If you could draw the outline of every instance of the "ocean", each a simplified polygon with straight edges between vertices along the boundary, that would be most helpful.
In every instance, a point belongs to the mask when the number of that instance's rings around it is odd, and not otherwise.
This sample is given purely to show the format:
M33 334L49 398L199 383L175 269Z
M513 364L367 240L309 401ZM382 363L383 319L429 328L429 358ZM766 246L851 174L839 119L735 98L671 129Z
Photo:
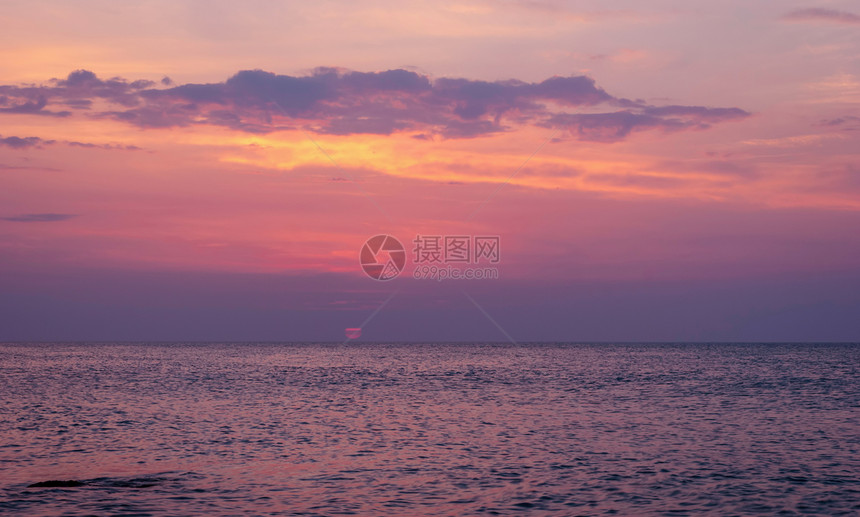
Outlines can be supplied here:
M860 515L860 344L604 344L350 343L344 345L304 343L0 343L0 513L15 515L405 515L848 515Z

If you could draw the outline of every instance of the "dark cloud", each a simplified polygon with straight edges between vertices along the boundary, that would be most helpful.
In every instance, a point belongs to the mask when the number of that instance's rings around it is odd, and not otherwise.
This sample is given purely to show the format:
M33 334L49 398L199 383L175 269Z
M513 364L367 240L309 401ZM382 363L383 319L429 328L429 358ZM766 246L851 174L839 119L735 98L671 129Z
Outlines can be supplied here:
M707 129L714 123L747 117L751 114L738 108L709 108L697 106L666 106L662 107L645 107L638 110L627 110L604 113L572 114L558 114L550 117L546 125L550 127L567 128L571 134L582 140L604 142L613 142L623 140L633 132L654 129L669 132L690 129L696 130Z
M835 118L821 120L817 125L821 127L828 127L843 131L855 131L860 130L860 117L848 115Z
M357 133L387 135L399 130L407 129L409 126L405 122L383 117L339 117L329 121L323 132L331 134L347 135Z
M95 99L103 99L107 102L125 107L132 107L140 104L140 92L155 85L153 81L143 80L129 82L121 78L103 80L97 77L92 71L78 70L70 73L65 79L53 79L42 85L0 85L0 95L5 101L0 109L0 114L7 113L28 114L61 117L71 116L72 112L67 110L53 111L45 108L50 104L58 104L77 110L88 110Z
M604 91L596 86L594 80L585 76L575 76L573 77L554 77L537 84L524 85L525 90L536 98L555 101L569 106L592 105L613 100L616 100Z
M66 142L66 144L73 147L92 148L98 149L113 150L141 150L141 148L137 146L132 145L112 144L111 143L105 144L98 144L82 142L72 141Z
M584 114L560 114L550 117L547 125L551 127L565 128L569 130L571 134L581 140L603 142L613 142L623 140L633 131L657 128L665 130L682 129L683 126L669 119L664 120L659 117L626 111L619 112Z
M849 120L845 117L839 117L832 119L825 119L821 121L819 125L824 126L838 126L844 124Z
M615 100L587 77L552 78L540 83L527 83L515 80L492 82L445 78L435 80L408 70L392 70L381 72L356 72L320 67L307 76L297 77L278 75L260 70L241 71L222 83L188 84L166 89L151 89L140 92L147 105L135 109L112 112L106 115L145 127L161 127L208 123L253 132L272 131L273 117L312 122L314 132L335 134L388 134L404 130L423 130L448 138L467 138L506 130L502 117L510 113L527 121L542 116L549 102L564 106L585 106Z
M43 213L42 213L38 213L34 214L23 214L14 216L2 217L0 220L11 222L56 222L65 221L70 219L76 217L76 214Z
M783 20L792 21L819 21L832 23L849 24L860 24L860 15L848 12L825 8L806 8L792 11L782 17Z
M738 108L709 108L701 106L685 106L671 105L669 106L647 107L642 110L645 114L663 117L669 116L676 117L685 117L698 120L702 122L717 122L739 118L743 118L751 114Z
M45 140L36 136L29 136L25 137L15 136L6 136L0 135L0 146L5 146L14 149L28 149L57 143L57 140ZM138 151L142 149L136 145L114 144L94 144L89 142L61 141L60 143L73 147L83 147L89 149L100 149L130 151Z
M89 99L69 99L62 102L66 106L76 109L88 109L93 105L93 101Z
M70 111L52 111L44 109L47 104L47 100L45 96L40 96L33 100L25 100L18 104L14 104L8 107L0 108L0 113L17 114L23 114L40 115L56 117L66 117L72 114ZM9 104L8 99L4 104Z
M129 82L120 78L102 80L90 71L80 70L41 86L0 86L0 93L12 106L0 110L57 115L70 112L50 112L45 106L59 104L94 117L115 119L144 128L182 127L203 124L223 126L256 134L299 127L322 134L390 134L402 131L419 132L423 138L470 138L508 131L522 124L570 128L571 134L585 140L610 142L624 139L633 132L654 129L668 131L706 128L713 124L750 115L739 108L715 108L699 106L659 106L613 97L587 76L555 77L533 83L516 80L492 81L430 77L402 69L377 72L357 72L332 68L319 68L304 76L280 75L260 70L242 70L223 82L175 85L170 80ZM108 107L93 113L96 99ZM569 113L587 107L588 114Z
M0 134L0 146L5 146L14 149L27 149L44 145L48 145L58 143L54 140L45 140L39 137L20 137L14 136L4 137ZM139 146L110 143L104 144L99 144L75 141L60 141L62 143L72 147L91 148L110 150L141 150Z
M85 70L78 70L69 74L66 79L55 79L51 81L55 86L51 93L69 98L78 99L102 98L124 106L135 106L139 104L138 91L155 86L154 81L144 80L139 80L129 83L125 79L115 78L104 80L98 78L93 72Z
M14 149L26 149L39 146L44 143L53 143L53 141L45 141L38 137L20 137L14 136L4 137L0 134L0 146L5 146Z
M46 171L59 172L60 169L50 167L30 166L12 165L0 163L0 170L25 170L42 171Z
M397 69L380 72L348 72L344 74L342 79L344 88L357 93L362 93L382 91L394 91L418 93L430 91L432 87L430 80L425 76L402 69ZM330 69L321 69L317 71L329 74L337 71Z

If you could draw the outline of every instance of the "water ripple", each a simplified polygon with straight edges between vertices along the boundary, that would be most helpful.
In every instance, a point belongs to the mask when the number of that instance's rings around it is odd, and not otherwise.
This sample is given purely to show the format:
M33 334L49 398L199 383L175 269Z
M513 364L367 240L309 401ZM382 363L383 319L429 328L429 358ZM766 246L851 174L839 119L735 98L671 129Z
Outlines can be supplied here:
M850 515L860 514L860 347L853 345L616 345L385 344L0 344L0 513L36 515L412 515L592 515L807 514Z

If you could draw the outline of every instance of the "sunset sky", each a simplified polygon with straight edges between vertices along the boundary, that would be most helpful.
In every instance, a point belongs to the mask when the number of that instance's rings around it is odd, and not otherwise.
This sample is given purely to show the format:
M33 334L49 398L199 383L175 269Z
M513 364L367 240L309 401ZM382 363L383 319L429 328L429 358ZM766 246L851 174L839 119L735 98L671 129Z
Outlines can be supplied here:
M510 1L345 2L97 1L53 2L7 0L0 19L0 340L344 340L344 328L363 326L363 340L759 341L860 341L860 9L855 2ZM434 281L412 279L412 240L418 235L499 235L499 279ZM387 283L369 279L358 264L362 244L377 233L397 236L411 255L403 275Z

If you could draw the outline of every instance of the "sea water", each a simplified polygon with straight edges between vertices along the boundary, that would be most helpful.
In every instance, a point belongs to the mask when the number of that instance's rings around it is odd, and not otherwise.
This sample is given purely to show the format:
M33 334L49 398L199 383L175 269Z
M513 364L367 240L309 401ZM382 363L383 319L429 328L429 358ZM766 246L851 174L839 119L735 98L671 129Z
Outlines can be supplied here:
M539 515L860 514L860 346L851 344L601 344L351 343L345 345L302 343L88 343L0 344L0 513L27 515ZM68 486L51 486L53 481L74 481Z

